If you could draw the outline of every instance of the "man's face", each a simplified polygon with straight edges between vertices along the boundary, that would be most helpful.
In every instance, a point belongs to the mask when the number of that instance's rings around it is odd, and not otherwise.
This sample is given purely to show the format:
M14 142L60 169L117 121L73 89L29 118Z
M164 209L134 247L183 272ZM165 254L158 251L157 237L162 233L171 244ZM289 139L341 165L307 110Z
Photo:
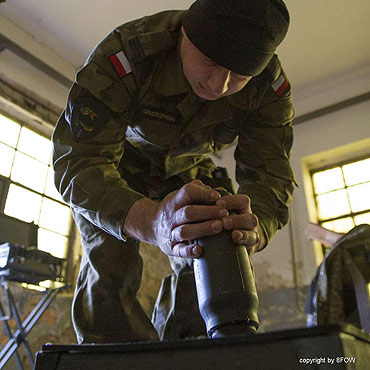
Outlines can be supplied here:
M216 100L222 97L231 95L238 92L243 89L248 82L252 77L237 74L215 63L208 58L198 49L194 46L188 38L183 28L182 27L183 38L181 48L181 55L183 66L183 70L186 77L194 92L200 97L207 100Z

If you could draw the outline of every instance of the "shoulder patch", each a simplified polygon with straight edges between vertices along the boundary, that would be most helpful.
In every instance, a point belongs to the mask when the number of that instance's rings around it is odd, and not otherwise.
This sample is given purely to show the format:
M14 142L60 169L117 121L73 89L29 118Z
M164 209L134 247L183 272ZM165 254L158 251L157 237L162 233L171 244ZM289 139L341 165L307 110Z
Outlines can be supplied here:
M79 97L75 102L72 109L72 115L70 124L73 135L77 140L82 140L91 138L98 134L111 117L111 111L101 102L97 99L91 96L86 97Z
M128 59L123 51L121 51L117 53L110 56L109 58L113 66L117 73L120 78L132 72L132 69L130 63Z
M283 73L281 73L279 77L272 85L272 87L277 95L280 96L282 95L289 85L289 84Z

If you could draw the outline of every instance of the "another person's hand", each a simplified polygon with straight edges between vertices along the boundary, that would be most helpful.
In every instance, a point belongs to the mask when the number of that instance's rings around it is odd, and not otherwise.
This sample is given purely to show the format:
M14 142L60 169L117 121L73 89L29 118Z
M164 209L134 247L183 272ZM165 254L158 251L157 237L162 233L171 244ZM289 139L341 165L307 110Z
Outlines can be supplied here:
M265 246L266 240L262 229L259 223L257 216L252 213L250 199L247 195L241 194L225 195L216 201L216 205L226 208L230 213L234 212L236 214L230 214L222 219L224 229L232 231L232 238L235 243L246 245L249 254L251 255Z

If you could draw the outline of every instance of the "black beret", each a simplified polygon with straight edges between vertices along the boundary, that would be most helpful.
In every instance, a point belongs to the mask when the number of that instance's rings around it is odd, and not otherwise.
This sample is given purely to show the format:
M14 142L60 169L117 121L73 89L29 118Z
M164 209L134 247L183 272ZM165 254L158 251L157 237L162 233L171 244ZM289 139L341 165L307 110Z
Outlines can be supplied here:
M189 9L183 19L183 24L186 35L195 46L204 54L216 63L238 74L250 76L258 75L266 66L272 57L277 47L283 40L287 32L289 24L289 13L283 1L279 0L197 0Z

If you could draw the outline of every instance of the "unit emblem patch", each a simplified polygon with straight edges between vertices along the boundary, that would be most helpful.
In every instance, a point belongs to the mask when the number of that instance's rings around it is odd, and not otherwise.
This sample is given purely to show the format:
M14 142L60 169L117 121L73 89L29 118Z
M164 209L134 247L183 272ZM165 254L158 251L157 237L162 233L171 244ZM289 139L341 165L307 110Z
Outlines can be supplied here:
M78 97L72 109L71 128L73 134L75 138L80 140L87 139L93 137L98 134L105 124L109 121L111 114L110 110L101 102L97 99L91 96L92 97Z

